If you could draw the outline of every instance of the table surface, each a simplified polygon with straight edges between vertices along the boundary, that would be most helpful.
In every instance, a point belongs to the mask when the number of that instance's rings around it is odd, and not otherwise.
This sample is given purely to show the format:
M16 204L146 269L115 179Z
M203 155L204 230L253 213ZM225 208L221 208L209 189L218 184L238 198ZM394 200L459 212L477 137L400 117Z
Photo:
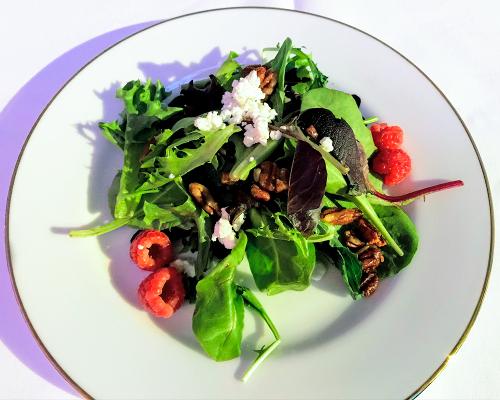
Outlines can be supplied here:
M399 2L394 0L364 1L299 0L291 1L221 1L210 1L210 7L263 5L302 10L324 15L353 25L377 37L398 50L420 67L446 94L469 128L484 162L489 178L495 206L500 198L500 170L496 153L500 147L498 128L500 120L500 46L499 1L439 1ZM18 0L3 2L0 17L0 53L2 57L0 81L0 136L2 155L0 204L3 212L5 205L5 183L9 179L16 154L6 154L4 143L19 147L40 111L63 83L87 61L113 43L156 20L164 19L207 8L207 2L188 0L179 2L156 0L135 1L127 0L46 1L40 2ZM0 399L71 399L79 397L53 368L38 348L22 318L12 292L2 252L0 263ZM500 323L497 310L500 306L500 272L496 261L491 275L489 289L476 323L464 344L435 382L421 395L420 399L500 399L500 342L498 338Z

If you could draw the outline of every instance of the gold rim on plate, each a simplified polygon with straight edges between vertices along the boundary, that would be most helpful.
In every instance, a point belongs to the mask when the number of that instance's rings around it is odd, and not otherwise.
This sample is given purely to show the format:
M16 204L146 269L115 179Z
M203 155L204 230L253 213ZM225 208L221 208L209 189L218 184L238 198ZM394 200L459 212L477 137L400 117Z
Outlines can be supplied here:
M441 95L453 111L465 130L478 159L483 176L487 192L490 215L490 241L488 265L483 286L474 311L464 331L456 344L451 350L445 359L429 378L424 381L420 386L409 395L406 399L414 399L426 389L438 376L461 347L475 322L485 296L492 267L494 242L494 218L491 192L486 172L481 157L470 133L464 122L452 104L441 90L421 69L405 56L395 49L381 40L362 30L343 22L327 17L303 11L274 7L244 6L242 7L230 7L205 10L182 15L155 23L123 38L94 57L84 65L58 90L39 115L24 142L14 167L8 193L5 218L5 245L8 267L12 285L15 296L25 320L35 340L48 359L65 380L85 399L92 399L94 398L75 382L58 363L42 342L31 322L24 307L15 281L10 251L9 232L9 218L12 190L19 164L29 139L48 108L59 94L74 78L94 61L111 49L130 38L156 26L175 20L195 15L226 10L245 9L265 9L298 13L324 19L348 27L365 35L375 40L393 51L414 67L418 72L424 76Z

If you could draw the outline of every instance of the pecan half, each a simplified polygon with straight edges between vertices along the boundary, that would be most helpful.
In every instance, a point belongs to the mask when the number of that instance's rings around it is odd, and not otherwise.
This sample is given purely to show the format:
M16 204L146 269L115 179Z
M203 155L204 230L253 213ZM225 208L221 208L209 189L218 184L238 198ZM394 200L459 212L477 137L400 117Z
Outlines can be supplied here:
M194 182L189 184L189 191L192 196L195 200L202 208L204 211L213 216L214 212L219 213L220 211L218 204L212 196L207 188L203 185L199 183Z
M357 222L357 229L362 239L369 245L374 245L380 247L386 246L386 243L379 232L369 223L364 218L360 218Z
M371 246L358 253L358 259L361 261L363 270L367 272L371 270L375 270L384 260L382 252L377 246Z
M346 230L344 233L344 237L347 248L348 247L352 249L357 249L361 248L366 244L360 240L351 230Z
M368 297L372 295L377 289L379 284L379 279L376 273L374 272L363 272L363 274L361 280L360 288L364 296L364 297Z
M277 164L273 162L269 161L264 161L259 167L254 169L253 176L255 182L263 189L268 192L280 193L288 189L289 173L288 169L284 168L278 168Z
M221 183L224 185L231 185L235 184L238 180L236 180L232 179L229 172L222 172L220 179Z
M310 125L310 126L306 128L306 133L314 140L316 140L318 137L318 133L314 125Z
M250 191L253 198L260 201L266 202L270 200L271 196L269 192L265 190L264 190L257 185L256 184L252 184Z
M268 96L272 94L277 83L277 73L274 71L264 66L260 65L249 65L243 68L242 75L244 76L248 75L251 71L255 70L260 81L260 88L265 95Z
M321 216L321 220L328 223L335 225L346 225L351 223L359 219L362 215L361 211L357 209L343 209L334 208L330 209L322 210Z

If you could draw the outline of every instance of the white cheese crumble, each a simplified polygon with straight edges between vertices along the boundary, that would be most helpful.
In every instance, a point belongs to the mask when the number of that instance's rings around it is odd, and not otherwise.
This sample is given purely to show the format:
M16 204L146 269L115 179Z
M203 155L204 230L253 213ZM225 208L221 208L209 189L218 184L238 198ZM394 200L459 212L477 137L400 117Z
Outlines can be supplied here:
M177 258L168 265L175 268L180 272L183 273L190 277L194 277L195 275L195 267L193 263L189 260L180 258Z
M320 144L321 148L327 152L329 152L333 151L333 144L332 139L328 137L325 137L320 140Z
M248 75L232 82L232 92L225 92L222 98L222 110L220 115L223 121L232 124L242 124L245 130L244 144L248 147L259 143L265 145L269 137L269 130L268 125L277 115L276 111L267 104L263 102L265 95L260 88L260 80L255 71L251 71ZM253 121L248 124L248 120Z
M282 133L278 130L274 130L270 131L270 138L273 140L280 140L282 136Z
M225 127L225 125L222 116L215 111L210 111L205 116L197 117L194 122L194 126L201 131L212 131L221 129Z
M212 242L217 240L227 249L231 249L235 247L236 243L236 236L232 226L229 220L229 215L224 207L221 211L221 218L216 222L212 236Z

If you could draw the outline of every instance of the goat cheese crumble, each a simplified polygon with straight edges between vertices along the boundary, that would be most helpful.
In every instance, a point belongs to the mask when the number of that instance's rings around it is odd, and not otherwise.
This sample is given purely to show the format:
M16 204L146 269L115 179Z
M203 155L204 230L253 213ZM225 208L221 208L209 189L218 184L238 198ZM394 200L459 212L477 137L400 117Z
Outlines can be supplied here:
M282 133L278 130L274 130L270 131L270 138L273 140L280 140L282 136Z
M320 140L320 144L321 148L327 152L329 152L333 151L333 144L332 139L328 137L325 137Z
M194 126L201 131L212 131L221 129L225 127L225 124L221 115L220 115L215 111L210 111L205 116L197 117L194 122Z
M230 217L225 208L221 209L221 218L216 222L212 236L212 242L217 240L227 249L233 249L236 244L236 235L232 225L229 220Z
M248 75L232 82L232 92L225 92L222 98L222 109L220 115L223 121L232 124L242 124L244 127L244 138L243 142L245 146L249 147L255 144L266 144L269 137L269 130L268 125L277 115L276 111L267 104L263 102L265 95L260 88L260 80L255 71L251 71Z

